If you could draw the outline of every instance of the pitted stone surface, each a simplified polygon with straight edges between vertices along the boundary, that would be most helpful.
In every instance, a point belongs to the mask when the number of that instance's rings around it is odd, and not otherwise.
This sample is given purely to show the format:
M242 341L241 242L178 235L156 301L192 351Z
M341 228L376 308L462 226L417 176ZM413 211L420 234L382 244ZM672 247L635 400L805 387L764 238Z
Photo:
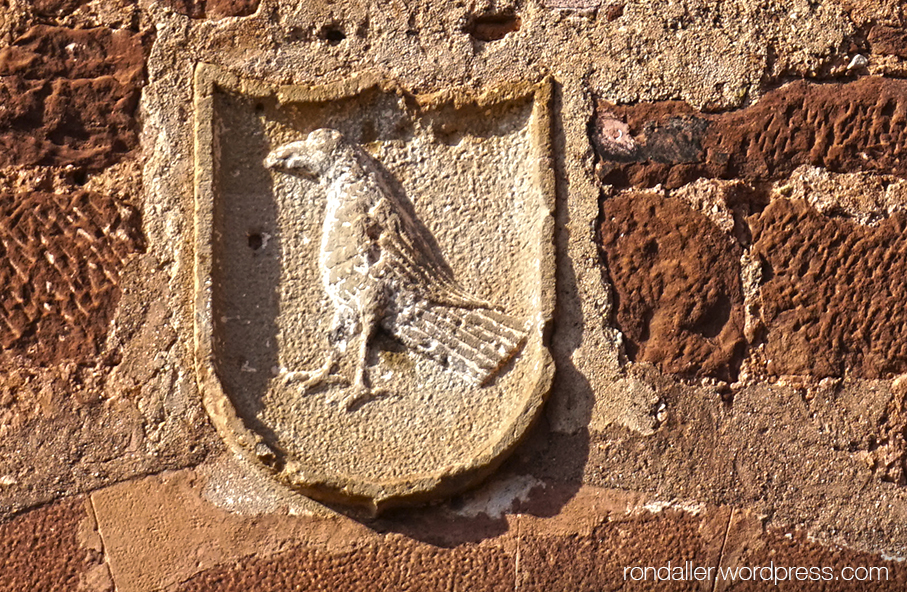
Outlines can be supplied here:
M763 260L762 317L767 329L768 370L776 374L805 374L821 377L850 375L865 378L884 378L907 371L907 319L902 304L907 298L907 242L903 239L907 226L907 214L895 213L875 226L862 226L846 218L822 215L802 201L781 199L775 201L751 221L754 239L754 252Z
M624 333L627 355L631 360L651 362L666 372L689 376L707 376L730 380L735 377L743 349L743 299L740 281L740 246L707 218L677 199L666 199L655 193L629 192L602 201L600 236L604 264L615 292L617 327Z
M0 112L0 166L19 165L72 165L98 170L117 162L138 147L138 126L137 113L140 88L144 80L144 51L141 34L105 28L77 29L37 25L0 51L0 102L4 107Z
M94 528L93 520L86 511L87 500L81 496L36 509L0 525L0 591L7 592L37 591L58 592L82 590L89 592L107 592L113 589L103 561L103 550Z
M874 52L885 55L891 55L903 58L907 58L907 28L899 28L882 25L877 25L871 29L868 36L868 40Z
M396 537L388 537L380 544L367 544L349 551L332 553L310 548L298 548L270 557L249 557L234 565L210 570L192 578L178 588L179 592L206 592L215 588L226 592L253 590L267 592L332 590L338 592L358 592L363 590L429 592L453 590L483 591L512 591L514 582L514 557L496 546L460 545L450 550Z
M0 285L5 286L0 301L0 345L8 352L23 354L38 365L50 365L66 359L86 364L97 354L106 336L120 296L119 273L129 257L143 249L143 241L138 213L133 208L114 198L82 190L67 194L34 192L27 194L0 194Z
M740 110L717 114L700 113L681 101L672 101L625 106L603 103L598 105L592 136L600 158L599 175L603 182L620 187L652 187L660 183L672 189L701 177L758 181L775 180L790 174L798 165L809 164L824 167L834 172L871 171L907 177L907 161L899 157L907 145L907 81L872 77L865 77L849 83L819 84L802 81L794 82L767 93L755 105ZM620 123L626 124L637 146L631 151L616 151L607 139L610 130Z
M211 18L238 17L251 15L256 11L261 0L163 0L164 4L168 5L181 14L197 19L207 17Z

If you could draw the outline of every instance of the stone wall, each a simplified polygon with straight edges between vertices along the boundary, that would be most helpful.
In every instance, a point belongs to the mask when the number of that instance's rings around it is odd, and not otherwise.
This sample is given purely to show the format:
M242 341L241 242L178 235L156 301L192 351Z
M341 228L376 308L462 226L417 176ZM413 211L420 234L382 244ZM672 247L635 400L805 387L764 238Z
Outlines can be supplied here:
M907 14L898 0L640 1L309 2L278 0L0 0L0 547L0 590L626 590L625 567L693 563L699 566L884 566L889 577L872 588L903 590L907 552L907 279ZM316 127L339 129L356 158L359 185L317 189L317 161L300 177L282 177L262 164L280 143L302 140ZM337 301L323 287L333 276L362 273L337 254L375 264L392 256L371 308L379 318L372 341L358 350L366 317L332 326ZM388 199L352 209L343 237L323 240L326 200L377 193ZM709 578L652 589L743 590L764 585ZM791 582L790 589L867 589L840 582ZM320 380L310 371L336 349ZM352 302L374 293L362 283Z

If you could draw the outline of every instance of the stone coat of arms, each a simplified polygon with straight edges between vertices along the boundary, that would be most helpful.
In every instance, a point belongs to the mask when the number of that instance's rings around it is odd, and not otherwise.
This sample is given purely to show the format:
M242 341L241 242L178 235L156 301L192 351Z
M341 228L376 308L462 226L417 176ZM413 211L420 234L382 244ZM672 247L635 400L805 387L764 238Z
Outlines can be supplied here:
M547 82L495 89L480 95L453 92L421 97L380 82L358 79L327 87L279 86L239 79L214 66L199 65L196 75L196 369L210 416L230 448L288 486L320 501L362 505L373 511L455 493L490 473L525 434L550 388L553 366L546 342L553 306L553 174L550 155L550 86Z

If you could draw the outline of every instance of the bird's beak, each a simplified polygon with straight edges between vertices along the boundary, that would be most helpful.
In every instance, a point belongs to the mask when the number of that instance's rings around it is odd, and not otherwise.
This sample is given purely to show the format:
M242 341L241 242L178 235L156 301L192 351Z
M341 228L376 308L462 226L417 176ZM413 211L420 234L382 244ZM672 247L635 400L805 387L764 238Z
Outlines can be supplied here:
M278 150L269 154L264 161L264 166L269 169L286 172L292 174L311 180L317 180L318 177L314 170L299 158L292 155L284 155Z
M285 160L277 156L276 153L273 152L268 155L264 161L264 166L269 169L282 168L281 166Z

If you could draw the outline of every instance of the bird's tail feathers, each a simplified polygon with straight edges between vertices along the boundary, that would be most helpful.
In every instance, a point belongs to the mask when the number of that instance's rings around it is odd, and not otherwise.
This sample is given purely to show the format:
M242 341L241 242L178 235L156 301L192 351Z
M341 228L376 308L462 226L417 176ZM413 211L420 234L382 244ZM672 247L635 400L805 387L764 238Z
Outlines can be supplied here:
M393 333L406 345L433 359L476 385L484 385L515 355L525 342L527 335L526 329L514 318L489 308L465 308L428 302L417 305L418 309L408 322L395 325Z

